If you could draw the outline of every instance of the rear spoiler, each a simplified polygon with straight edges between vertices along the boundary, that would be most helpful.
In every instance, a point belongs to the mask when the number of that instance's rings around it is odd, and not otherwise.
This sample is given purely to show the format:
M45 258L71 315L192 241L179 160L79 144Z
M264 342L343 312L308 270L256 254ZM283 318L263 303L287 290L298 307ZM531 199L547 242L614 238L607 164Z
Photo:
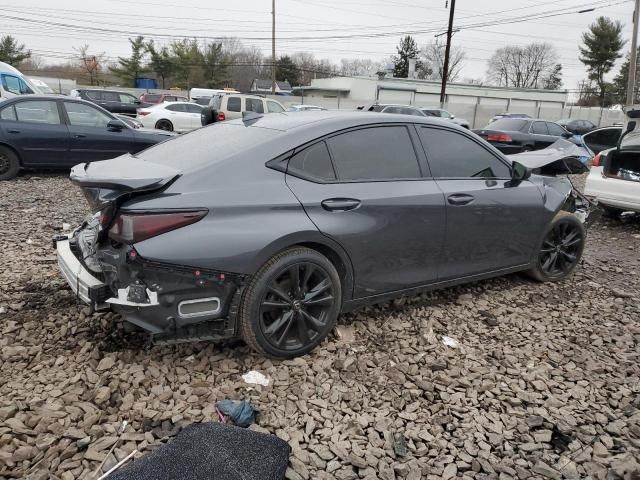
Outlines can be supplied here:
M584 148L564 139L560 139L545 149L509 155L506 156L513 161L515 161L536 172L545 175L556 175L579 174L587 172L588 168L586 164L591 155Z

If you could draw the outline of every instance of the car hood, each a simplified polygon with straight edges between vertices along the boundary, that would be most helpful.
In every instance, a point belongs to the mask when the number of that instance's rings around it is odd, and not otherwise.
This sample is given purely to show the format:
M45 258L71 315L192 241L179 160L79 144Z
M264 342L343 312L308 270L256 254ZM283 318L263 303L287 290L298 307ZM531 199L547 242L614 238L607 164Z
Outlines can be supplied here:
M585 157L589 158L589 154L584 148L564 139L559 139L547 148L539 150L509 155L507 155L508 158L519 163L532 170L539 170L541 174L546 175L579 174L587 171L586 162Z

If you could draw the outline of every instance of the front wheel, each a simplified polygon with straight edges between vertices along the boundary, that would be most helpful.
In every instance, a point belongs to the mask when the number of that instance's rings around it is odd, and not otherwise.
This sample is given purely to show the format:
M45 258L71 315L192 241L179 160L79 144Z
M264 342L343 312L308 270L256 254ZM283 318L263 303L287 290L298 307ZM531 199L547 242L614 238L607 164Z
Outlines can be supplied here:
M557 214L548 227L537 257L535 266L527 272L533 278L541 282L562 280L571 274L581 258L584 248L586 234L583 224L571 213L562 211Z
M259 353L280 358L291 358L306 354L317 346L333 329L341 307L341 283L336 269L328 259L314 250L302 247L296 247L284 251L276 255L260 268L244 292L239 313L239 322L241 334L246 343Z

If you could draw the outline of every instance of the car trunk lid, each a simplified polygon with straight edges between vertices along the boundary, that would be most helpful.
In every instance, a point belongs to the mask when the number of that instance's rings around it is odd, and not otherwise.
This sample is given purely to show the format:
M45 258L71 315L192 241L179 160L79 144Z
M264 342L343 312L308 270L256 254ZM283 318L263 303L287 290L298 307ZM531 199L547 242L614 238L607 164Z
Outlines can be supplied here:
M70 179L81 188L93 212L101 211L107 207L116 206L125 199L160 190L166 187L180 176L181 172L173 167L140 160L129 153L114 159L80 164L75 166L71 169Z
M554 175L579 174L588 171L586 164L590 154L583 148L565 139L559 139L547 148L539 150L508 155L511 160L516 161L535 172L544 175Z

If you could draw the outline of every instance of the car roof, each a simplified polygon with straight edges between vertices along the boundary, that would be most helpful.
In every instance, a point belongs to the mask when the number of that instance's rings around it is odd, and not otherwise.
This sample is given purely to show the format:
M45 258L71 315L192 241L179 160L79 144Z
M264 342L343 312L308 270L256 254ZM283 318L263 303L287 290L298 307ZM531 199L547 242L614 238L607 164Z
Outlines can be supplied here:
M252 126L283 131L302 130L310 127L315 128L322 126L330 127L334 125L339 128L348 128L352 126L386 123L420 123L436 125L443 125L451 128L456 125L434 117L425 117L399 114L393 115L375 112L316 110L302 112L287 112L267 114L246 122ZM228 122L243 124L243 120L239 119Z

